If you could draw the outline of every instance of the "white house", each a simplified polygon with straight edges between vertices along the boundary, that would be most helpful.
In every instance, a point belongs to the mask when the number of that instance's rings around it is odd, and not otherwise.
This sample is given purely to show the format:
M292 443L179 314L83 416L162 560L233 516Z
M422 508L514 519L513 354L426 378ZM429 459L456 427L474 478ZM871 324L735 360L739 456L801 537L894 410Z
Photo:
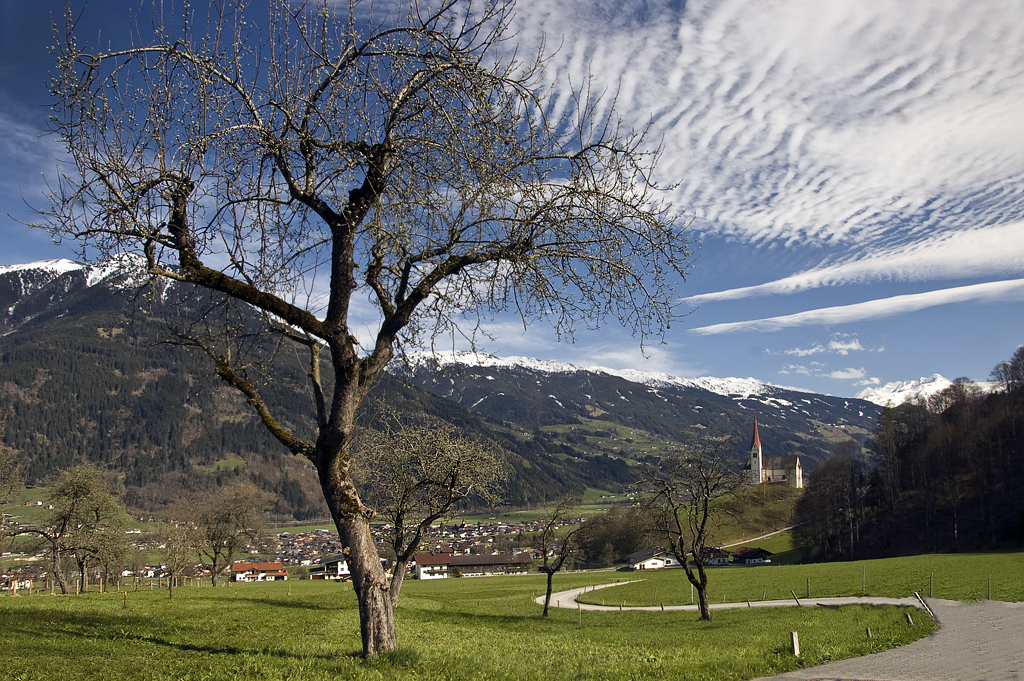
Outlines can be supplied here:
M680 567L680 563L672 553L664 549L647 548L627 556L627 560L629 564L629 568L633 570L655 569Z
M312 580L331 580L336 581L349 579L351 574L346 561L343 555L339 554L320 560L316 566L310 567L309 572L309 578Z
M288 577L282 562L249 563L243 562L234 562L229 569L232 575L232 579L237 582L285 581Z

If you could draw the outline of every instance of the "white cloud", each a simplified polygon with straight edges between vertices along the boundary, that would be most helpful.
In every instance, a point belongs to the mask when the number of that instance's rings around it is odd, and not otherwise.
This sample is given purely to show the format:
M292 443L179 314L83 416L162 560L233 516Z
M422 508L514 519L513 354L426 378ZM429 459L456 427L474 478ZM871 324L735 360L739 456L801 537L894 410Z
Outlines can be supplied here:
M683 302L694 303L736 299L760 295L789 294L825 286L858 283L867 283L885 280L916 281L949 278L962 278L991 275L1011 275L1024 273L1024 221L955 232L945 232L927 237L915 243L873 250L855 260L822 266L768 283L687 297Z
M816 344L810 348L803 349L801 348L795 348L783 351L783 354L788 355L801 357L819 354L826 352L826 348L820 344Z
M881 384L880 378L876 377L873 377L858 381L853 384L856 386L872 386Z
M829 343L829 349L834 352L843 356L847 355L852 351L864 351L865 349L861 344L858 338L846 336L839 334L832 339Z
M517 6L520 43L537 44L543 31L550 45L562 45L550 64L562 107L568 105L567 86L584 84L589 66L597 91L619 92L618 105L628 124L639 126L653 120L652 140L662 140L665 150L658 177L678 184L672 199L698 214L700 230L754 243L817 244L842 247L853 255L842 266L787 285L818 285L834 276L836 284L857 277L920 277L923 261L899 260L895 248L928 243L927 236L990 229L1005 233L1024 216L1024 76L1024 5L1012 0L986 2L910 0L840 1L689 0L681 13L672 2L653 0L638 7L604 0L524 0ZM971 276L1004 276L1021 272L1021 236L1009 244L1016 254L980 249L960 264L937 254L933 266L971 270ZM877 249L877 258L866 260L868 246Z
M808 348L793 348L784 350L780 353L769 350L767 354L781 354L791 356L803 357L827 353L846 355L853 351L867 351L862 345L856 335L837 333L831 336L827 346L817 342Z
M692 332L701 335L708 335L741 331L774 331L791 327L811 325L830 325L883 318L916 311L940 305L967 302L999 302L1024 300L1024 278L951 288L874 300L849 305L823 308L782 316L747 321L723 323L695 328Z
M856 368L846 368L848 369L834 371L828 374L829 377L835 379L862 379L867 374L863 368L858 369Z

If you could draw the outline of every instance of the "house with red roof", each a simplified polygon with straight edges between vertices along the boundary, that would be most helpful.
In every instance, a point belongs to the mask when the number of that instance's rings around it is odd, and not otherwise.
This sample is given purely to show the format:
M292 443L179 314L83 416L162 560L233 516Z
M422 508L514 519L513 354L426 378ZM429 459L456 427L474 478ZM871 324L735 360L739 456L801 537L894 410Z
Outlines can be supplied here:
M283 562L273 562L253 563L237 561L231 565L230 570L233 581L242 582L284 581L288 578Z

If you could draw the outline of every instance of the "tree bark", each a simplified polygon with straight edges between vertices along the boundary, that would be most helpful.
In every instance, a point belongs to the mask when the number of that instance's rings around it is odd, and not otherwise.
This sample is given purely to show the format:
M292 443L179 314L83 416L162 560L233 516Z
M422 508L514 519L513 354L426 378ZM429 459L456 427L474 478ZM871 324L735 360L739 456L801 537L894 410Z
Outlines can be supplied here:
M341 453L321 453L317 467L323 491L339 534L357 596L364 657L393 650L398 646L389 584L370 532L367 515L350 477L342 474L340 465Z
M687 577L696 590L698 599L698 604L702 620L709 621L712 619L707 593L707 577L703 565L699 563L695 563L697 568L697 575L695 575L692 569L685 563L684 564Z
M58 544L54 541L52 544L52 561L53 559L52 569L53 575L63 595L68 594L68 586L61 569L61 552Z
M408 569L409 560L396 560L392 574L390 589L390 599L392 610L396 607L402 585Z
M549 605L552 593L553 573L552 571L547 571L546 582L546 592L543 612L541 616L547 617L549 613Z

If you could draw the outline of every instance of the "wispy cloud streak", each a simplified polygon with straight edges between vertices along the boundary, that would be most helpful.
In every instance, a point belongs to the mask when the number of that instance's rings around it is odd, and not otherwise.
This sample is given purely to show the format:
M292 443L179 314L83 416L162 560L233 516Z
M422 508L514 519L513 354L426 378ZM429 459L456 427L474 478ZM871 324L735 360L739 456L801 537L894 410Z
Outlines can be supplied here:
M763 284L692 296L682 300L693 304L722 300L731 300L761 295L790 294L825 286L882 281L915 281L1000 275L1004 276L1024 273L1024 221L959 232L946 232L906 246L871 251L858 259L826 265Z
M701 335L708 335L744 331L775 331L791 327L811 325L830 325L883 318L946 304L969 302L995 302L1024 300L1024 278L965 286L921 293L896 296L849 305L823 308L787 315L747 321L723 323L696 328L691 332Z

